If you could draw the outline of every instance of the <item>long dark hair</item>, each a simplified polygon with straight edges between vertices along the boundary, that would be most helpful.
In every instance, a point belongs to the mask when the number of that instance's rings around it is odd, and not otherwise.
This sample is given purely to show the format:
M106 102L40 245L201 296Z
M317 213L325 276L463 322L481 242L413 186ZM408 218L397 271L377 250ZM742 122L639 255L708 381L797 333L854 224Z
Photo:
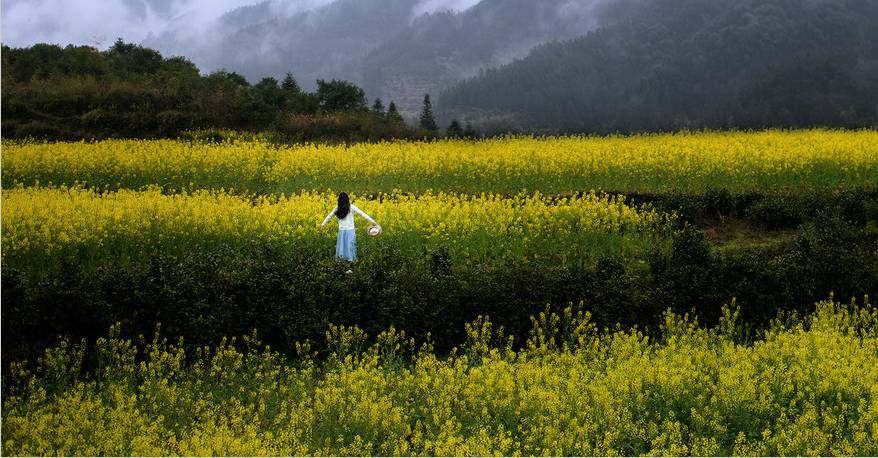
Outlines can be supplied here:
M338 195L338 200L337 209L335 213L338 219L343 219L349 214L350 210L350 200L348 194L343 192Z

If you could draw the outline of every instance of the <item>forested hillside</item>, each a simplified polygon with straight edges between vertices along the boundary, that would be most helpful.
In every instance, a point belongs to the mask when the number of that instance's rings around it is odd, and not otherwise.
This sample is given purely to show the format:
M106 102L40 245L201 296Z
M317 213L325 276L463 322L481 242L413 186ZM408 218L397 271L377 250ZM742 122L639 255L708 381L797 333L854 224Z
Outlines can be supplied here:
M544 45L524 59L477 76L444 92L438 104L442 114L481 121L481 127L512 128L550 132L597 132L708 128L783 126L790 127L819 125L852 127L877 124L878 116L878 3L874 0L745 0L725 3L706 0L617 0L606 9L608 25L575 40Z
M197 129L232 129L242 131L270 131L274 139L282 142L319 141L354 141L414 137L423 138L431 133L408 128L398 113L378 107L369 110L364 91L354 84L340 80L317 80L314 92L304 91L290 72L282 80L266 77L251 85L242 75L232 72L220 71L203 76L195 65L183 57L164 58L158 51L118 40L109 50L103 52L91 47L70 45L64 48L55 45L41 44L26 48L2 47L2 133L5 138L83 139L176 137L187 131Z
M344 79L363 88L368 99L395 100L397 107L411 118L420 110L424 94L446 93L437 102L440 125L447 126L453 118L466 119L487 131L598 132L710 127L810 126L815 125L850 126L874 125L878 116L878 36L873 30L878 20L878 0L784 0L721 2L706 0L485 0L443 1L407 0L264 0L226 11L219 5L213 13L193 11L181 15L165 1L151 0L130 11L145 22L151 14L167 20L138 44L171 55L185 56L204 72L233 71L253 84L268 76L280 80L291 71L306 91L316 91L318 79Z
M424 93L436 93L463 79L477 75L479 71L508 63L517 58L523 57L535 47L543 43L580 36L596 27L601 9L607 0L545 0L537 2L530 0L486 0L461 13L444 12L427 15L418 18L395 37L369 53L362 61L362 82L367 92L397 99L405 108L418 107Z

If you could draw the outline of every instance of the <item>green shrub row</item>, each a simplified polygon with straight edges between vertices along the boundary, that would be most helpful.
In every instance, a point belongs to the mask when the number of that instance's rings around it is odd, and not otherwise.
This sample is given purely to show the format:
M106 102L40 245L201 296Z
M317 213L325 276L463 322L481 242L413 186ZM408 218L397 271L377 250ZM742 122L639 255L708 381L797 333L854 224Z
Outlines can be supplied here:
M53 342L55 335L95 338L117 321L132 333L150 333L159 322L167 335L184 337L196 345L214 343L220 336L245 334L255 328L272 344L281 348L297 340L318 340L329 324L357 326L373 334L392 325L422 340L429 332L440 351L461 343L463 324L480 315L490 315L512 335L526 336L530 316L550 304L556 306L583 301L600 326L620 325L654 329L667 305L678 313L694 313L707 323L716 323L722 306L736 299L744 322L759 328L780 311L792 311L833 294L840 299L878 293L878 236L872 227L858 227L835 215L803 225L790 243L782 246L719 251L712 248L699 229L688 225L674 234L670 249L655 249L642 261L625 261L610 254L591 262L561 266L548 261L519 260L501 264L464 264L440 247L423 256L412 256L389 247L365 253L349 274L346 266L313 252L290 256L288 252L268 244L247 249L224 247L182 255L156 255L143 262L85 268L73 259L64 265L64 275L38 276L3 267L3 357L7 360L30 355Z
M667 212L676 212L679 216L677 223L681 225L688 223L702 226L707 225L722 225L725 221L733 219L746 221L767 230L794 229L805 223L821 217L840 217L853 224L862 225L878 220L878 190L855 190L847 189L821 193L781 194L747 193L737 194L724 189L710 189L702 194L688 195L684 194L628 195L629 201L633 203L649 203L659 210Z

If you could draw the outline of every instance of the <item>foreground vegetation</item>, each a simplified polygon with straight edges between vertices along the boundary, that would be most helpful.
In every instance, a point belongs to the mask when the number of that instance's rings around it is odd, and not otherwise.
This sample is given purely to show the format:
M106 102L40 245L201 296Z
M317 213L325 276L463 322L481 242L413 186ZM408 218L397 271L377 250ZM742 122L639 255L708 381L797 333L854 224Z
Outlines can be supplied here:
M506 138L481 141L394 142L365 145L276 147L264 137L224 133L223 142L199 135L176 141L105 141L89 143L4 142L2 238L3 453L8 454L298 454L336 455L637 454L875 454L878 450L877 372L878 312L869 304L814 303L833 294L843 300L878 295L878 132L811 130L650 135L631 137ZM339 189L354 192L354 202L385 226L381 237L359 237L358 261L352 267L333 259L334 234L317 232ZM265 346L248 337L243 344L222 339L255 331ZM143 339L157 328L175 344Z
M868 304L845 306L831 301L820 303L811 316L778 320L755 341L746 340L746 329L727 308L718 327L705 331L692 319L665 313L660 340L651 339L636 331L599 331L584 312L569 308L562 313L535 316L529 338L521 350L514 350L502 331L483 318L467 325L467 341L447 358L436 358L429 343L417 347L405 334L391 329L378 335L375 344L368 347L362 330L335 326L326 333L329 351L319 357L305 344L295 344L300 356L290 361L249 337L241 347L233 340L190 352L159 337L138 342L120 338L116 327L92 347L66 342L44 354L34 375L17 365L13 394L3 399L3 454L12 455L640 455L875 455L878 451L878 312Z
M90 143L3 143L3 359L31 359L59 336L96 338L117 320L128 334L147 333L158 323L193 346L207 344L226 334L243 334L255 326L274 347L319 336L329 324L356 325L373 335L393 324L420 339L430 333L441 353L461 343L463 324L485 313L517 337L527 334L529 315L549 304L585 301L599 325L637 325L654 336L665 305L680 313L695 311L705 323L716 324L721 305L737 297L743 321L762 327L780 310L801 310L833 292L844 299L878 293L878 132L811 130L650 135L629 137L509 138L479 141L399 142L337 146L274 147L263 137L225 133L230 140L214 144L206 136L177 141L105 141ZM351 275L333 260L334 233L317 233L319 223L334 204L332 190L355 191L355 202L385 226L382 237L358 239L359 259ZM589 189L629 192L629 197L591 193ZM731 232L729 243L715 244L715 232Z

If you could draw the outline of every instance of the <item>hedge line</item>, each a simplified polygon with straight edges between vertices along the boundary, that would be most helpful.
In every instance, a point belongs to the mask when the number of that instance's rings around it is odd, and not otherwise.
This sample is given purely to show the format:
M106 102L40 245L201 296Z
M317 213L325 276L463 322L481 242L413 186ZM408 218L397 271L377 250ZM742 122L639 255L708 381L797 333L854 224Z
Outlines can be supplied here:
M429 333L440 352L462 343L464 324L486 314L522 342L531 326L530 316L550 305L556 309L582 300L600 326L639 326L654 331L666 306L680 313L695 313L706 325L717 322L722 306L735 298L744 322L757 329L781 311L801 311L800 304L812 304L834 293L840 301L878 292L878 231L872 226L858 226L837 215L820 217L800 227L791 242L771 247L713 250L701 230L689 224L674 233L670 249L655 249L644 261L627 263L611 255L587 264L566 267L523 260L504 265L492 264L465 266L440 247L427 256L412 257L392 249L369 253L347 274L346 267L313 252L291 257L269 244L244 252L226 247L178 256L158 255L141 264L109 265L87 270L72 262L65 266L66 275L39 278L22 271L3 267L3 358L8 361L33 356L60 336L96 338L117 321L129 333L151 335L159 322L164 335L181 336L192 345L214 344L223 336L248 334L254 327L274 348L291 348L294 341L308 339L320 342L328 324L356 325L372 335L392 325L421 340Z

